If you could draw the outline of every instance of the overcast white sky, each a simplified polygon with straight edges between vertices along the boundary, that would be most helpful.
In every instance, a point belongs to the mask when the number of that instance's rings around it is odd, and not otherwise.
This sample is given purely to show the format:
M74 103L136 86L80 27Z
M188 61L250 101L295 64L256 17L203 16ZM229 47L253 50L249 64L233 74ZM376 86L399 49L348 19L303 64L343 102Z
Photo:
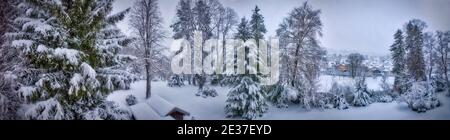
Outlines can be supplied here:
M341 50L354 51L364 53L378 54L380 55L389 53L388 49L393 41L393 35L398 28L402 28L405 22L413 18L423 19L428 25L427 31L444 30L450 30L450 0L310 0L309 3L316 9L320 9L322 12L321 18L323 23L323 36L320 40L323 47L334 50ZM266 37L275 35L275 31L283 19L294 7L300 6L306 0L220 0L224 5L235 9L240 17L250 17L252 9L257 5L260 7L262 13L265 18L265 23L268 30ZM165 24L165 28L171 34L169 26L174 19L176 6L179 0L159 0L160 7ZM117 0L114 6L115 12L125 9L133 5L134 0ZM119 23L119 26L125 33L130 34L127 21ZM171 42L169 39L165 44L170 47Z

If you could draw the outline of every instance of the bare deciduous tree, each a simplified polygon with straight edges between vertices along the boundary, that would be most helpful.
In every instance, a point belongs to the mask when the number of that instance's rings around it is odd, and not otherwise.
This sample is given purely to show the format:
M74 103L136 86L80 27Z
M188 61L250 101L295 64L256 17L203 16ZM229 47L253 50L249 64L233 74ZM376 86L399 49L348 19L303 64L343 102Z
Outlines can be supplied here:
M151 87L152 73L152 69L156 68L154 62L155 56L159 55L160 53L157 48L161 46L159 43L163 40L165 36L162 27L162 18L159 9L157 0L139 0L135 2L135 3L130 16L130 23L131 27L135 30L137 37L137 41L140 45L140 47L144 48L143 56L145 61L146 73L147 82L146 89L146 98L151 98Z

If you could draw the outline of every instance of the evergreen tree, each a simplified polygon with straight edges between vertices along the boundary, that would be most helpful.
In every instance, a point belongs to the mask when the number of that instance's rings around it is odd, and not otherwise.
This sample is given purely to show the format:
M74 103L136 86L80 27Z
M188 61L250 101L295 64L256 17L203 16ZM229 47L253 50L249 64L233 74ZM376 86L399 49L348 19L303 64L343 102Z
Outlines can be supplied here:
M179 87L184 86L184 84L183 80L180 76L176 75L172 75L174 76L171 76L168 82L168 86L173 87Z
M173 32L173 38L175 39L179 39L183 38L185 39L192 44L193 42L194 37L195 25L194 14L192 8L192 0L180 0L177 6L175 21L171 26L170 24L170 26ZM192 75L183 75L185 76L178 75L174 75L177 77L185 77L190 85L193 81L194 83ZM178 51L175 55L179 54L178 53L183 51L184 50L178 50ZM191 50L193 50L192 45L191 46ZM192 61L190 65L193 65ZM180 49L184 48L180 47Z
M245 68L246 74L238 75L241 77L240 82L231 89L228 93L227 106L226 104L225 110L228 117L239 117L247 119L253 119L262 116L268 109L268 104L267 106L264 90L260 87L259 82L260 77L256 74L257 70L257 65L250 65L249 62L256 62L259 66L263 63L257 56L257 49L250 49L250 46L238 46L243 48L237 48L240 49L246 50L246 56L245 61L246 59ZM254 42L255 46L257 44ZM253 47L256 48L256 46Z
M196 57L198 56L194 56L195 61L202 62L207 55L210 55L204 49L205 44L206 40L210 39L213 35L212 20L211 15L212 17L212 11L210 5L208 5L207 1L203 0L197 0L193 9L193 11L195 24L195 31L200 31L201 33L201 39L203 40L199 40L197 41L201 41L200 48L196 48L202 51L202 56ZM208 87L209 85L208 81L210 77L202 72L201 74L196 74L195 73L194 78L197 84L198 84L199 90L196 95L206 97L211 96L213 97L217 96L217 92L213 89ZM196 47L198 46L193 46Z
M366 82L365 77L366 76L361 76L363 77L359 77L356 79L355 92L354 90L352 105L357 106L366 106L370 104L371 104L371 99L369 95L370 95L369 91L368 91Z
M0 3L0 120L5 120L20 119L20 116L16 115L22 101L19 97L17 91L18 86L16 73L21 69L22 63L20 52L16 49L11 47L7 42L6 33L13 31L12 24L12 20L17 16L15 5L21 1L9 0L2 0Z
M118 109L114 103L105 100L105 95L116 89L128 88L133 78L125 72L112 69L118 65L123 64L124 58L116 54L131 41L120 32L115 24L124 18L128 10L110 16L114 0L78 1L70 0L64 1L50 0L46 1L36 0L27 0L19 5L21 15L14 20L18 31L7 34L12 46L21 50L25 55L29 63L28 67L19 77L23 85L20 89L20 95L31 105L25 112L24 116L28 119L48 120L80 119L130 119L131 115L127 111Z
M333 84L329 92L332 96L333 97L331 103L332 103L334 108L336 108L340 110L343 110L348 109L348 105L349 106L345 98L346 90L345 92L345 87L341 86L336 82L333 82Z
M397 30L397 31L394 36L395 41L393 45L392 44L390 49L393 63L393 67L392 72L393 73L395 77L394 86L394 91L400 94L402 94L406 91L405 82L406 75L405 74L405 61L406 63L405 56L406 52L403 39L403 33L401 30Z
M258 6L256 6L251 17L250 23L252 38L256 40L257 45L259 48L259 41L260 39L264 39L264 35L267 31L267 30L264 24L264 18L260 13L259 14L260 10Z
M425 68L425 63L423 53L423 34L422 30L427 27L426 26L425 22L422 21L417 19L415 19L410 21L405 25L406 35L405 42L405 46L407 50L407 56L406 62L407 66L408 74L414 81L425 81L426 79Z
M174 32L173 38L176 39L184 38L189 41L191 41L193 36L194 28L194 17L191 4L192 4L192 0L180 0L177 6L176 17L176 21L169 27L171 27L173 32Z
M251 33L251 29L250 25L245 17L243 17L242 19L241 17L241 22L238 24L237 31L234 35L234 38L240 40L244 41L244 42L251 39L252 37ZM237 69L237 67L238 66L234 65L234 67L232 70L228 70L228 69L225 71L226 75L224 79L222 81L221 79L221 84L225 85L229 85L234 86L240 83L242 77L241 76L234 73ZM225 52L227 56L234 56L233 59L228 59L227 58L226 63L231 64L235 64L237 63L237 48L235 47L231 47L229 48L224 48L226 49Z
M247 19L244 17L240 20L242 21L238 24L237 33L235 35L235 39L240 39L244 41L246 41L252 38L253 38L251 33L251 29L250 24L249 24Z

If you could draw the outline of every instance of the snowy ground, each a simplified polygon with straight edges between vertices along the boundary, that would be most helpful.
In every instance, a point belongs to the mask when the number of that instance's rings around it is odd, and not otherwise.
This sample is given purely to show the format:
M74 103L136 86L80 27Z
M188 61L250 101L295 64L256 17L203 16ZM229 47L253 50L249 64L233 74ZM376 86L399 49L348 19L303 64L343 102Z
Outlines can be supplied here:
M450 119L450 98L443 95L438 95L443 106L424 113L417 113L410 110L405 103L399 103L395 102L389 103L376 103L372 104L367 107L352 107L346 110L329 109L323 110L313 110L307 111L296 105L290 105L289 108L281 109L271 106L268 112L263 117L257 119L268 120L328 120L332 119L345 120L376 120L380 119L397 120L411 120L446 119ZM228 87L214 87L218 92L220 96L212 98L204 98L195 96L198 87L186 86L179 88L169 88L165 82L154 82L152 88L152 92L188 111L198 120L220 120L227 119L224 112L225 102L227 97ZM145 99L145 81L140 81L133 84L131 90L123 91L118 91L112 94L108 98L108 100L115 101L123 108L128 108L125 102L125 97L130 94L135 95L140 103ZM329 89L333 81L341 83L353 82L349 78L325 76L321 76L320 79L321 90L325 91ZM378 83L381 78L368 78L367 81L369 88L374 89L380 88ZM392 77L387 81L392 82Z

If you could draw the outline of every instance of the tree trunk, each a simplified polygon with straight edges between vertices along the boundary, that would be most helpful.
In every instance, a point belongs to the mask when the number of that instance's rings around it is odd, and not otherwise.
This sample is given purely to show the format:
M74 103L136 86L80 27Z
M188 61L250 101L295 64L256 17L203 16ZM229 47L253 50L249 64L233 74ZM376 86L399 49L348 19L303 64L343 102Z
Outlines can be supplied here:
M149 64L146 68L147 70L146 78L147 77L146 83L147 81L146 86L146 99L149 99L151 96L151 85L152 77L150 72L150 68Z

